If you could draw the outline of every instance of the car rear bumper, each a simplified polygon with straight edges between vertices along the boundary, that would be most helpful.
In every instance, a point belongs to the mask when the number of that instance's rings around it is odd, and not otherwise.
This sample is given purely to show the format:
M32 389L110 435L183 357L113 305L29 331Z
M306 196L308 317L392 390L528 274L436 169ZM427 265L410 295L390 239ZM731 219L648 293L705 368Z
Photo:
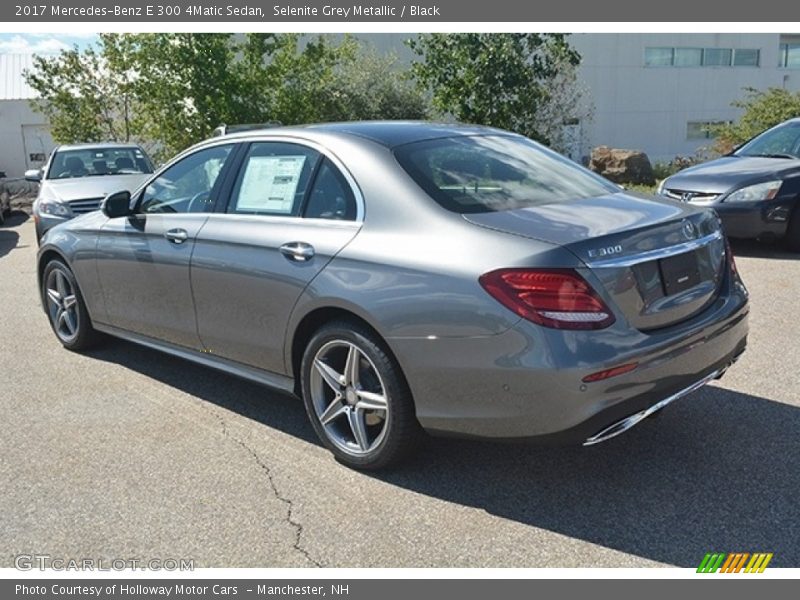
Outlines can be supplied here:
M633 331L628 339L592 332L547 332L554 335L548 341L535 334L536 327L524 321L502 334L482 338L389 340L408 378L415 399L418 419L424 428L433 434L578 445L619 421L684 392L705 378L718 376L736 360L746 347L748 307L746 290L736 282L729 293L721 296L702 314L685 323L651 335ZM588 375L612 367L636 362L635 371L588 384L581 381ZM588 355L594 357L591 361L581 360Z
M794 204L793 200L786 199L764 202L725 204L721 203L713 206L722 221L724 231L728 237L742 239L754 239L758 238L777 239L785 236L788 224Z

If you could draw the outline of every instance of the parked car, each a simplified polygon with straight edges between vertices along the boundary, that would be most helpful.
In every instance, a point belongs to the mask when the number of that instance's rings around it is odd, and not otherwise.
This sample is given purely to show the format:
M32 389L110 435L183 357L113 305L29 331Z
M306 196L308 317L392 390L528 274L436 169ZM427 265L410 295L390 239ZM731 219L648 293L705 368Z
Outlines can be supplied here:
M661 408L723 374L746 348L748 299L713 210L627 192L544 147L516 134L483 127L396 122L367 122L272 129L215 137L184 152L135 191L111 194L98 211L53 228L44 236L37 259L42 302L58 340L68 349L87 349L101 331L302 396L316 434L341 462L356 468L373 469L391 465L416 448L422 432L510 440L530 439L590 445L614 437Z
M142 148L136 145L123 143L91 143L59 146L51 154L48 161L42 169L29 170L24 174L27 180L40 182L39 194L32 208L38 239L53 226L79 215L99 209L101 201L109 192L135 189L153 173L152 162Z
M791 250L800 252L800 118L786 121L762 133L724 157L687 168L664 180L658 188L659 193L671 199L714 208L722 220L726 234L730 237L772 240L784 240Z

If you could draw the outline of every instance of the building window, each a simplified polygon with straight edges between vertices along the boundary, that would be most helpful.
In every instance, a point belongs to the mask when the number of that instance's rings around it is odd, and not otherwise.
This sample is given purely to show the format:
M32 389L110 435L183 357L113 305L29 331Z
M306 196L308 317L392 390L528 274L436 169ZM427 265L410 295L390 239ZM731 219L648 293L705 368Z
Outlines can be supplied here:
M703 48L675 48L674 59L673 66L682 67L694 67L702 65L703 53Z
M780 35L779 58L779 67L790 68L800 68L800 35Z
M731 123L731 121L689 121L687 124L687 129L686 140L706 140L713 139L717 136L711 129L712 127Z
M732 49L712 48L705 48L703 54L703 66L731 66L732 54Z
M757 49L735 49L733 57L733 66L743 66L758 67L760 63L760 51Z
M645 49L645 65L650 67L659 66L673 66L673 60L674 48L649 47Z
M679 47L646 47L645 52L645 67L699 67L703 66L714 67L758 67L760 63L760 49L708 48ZM800 48L800 40L798 40L798 48Z

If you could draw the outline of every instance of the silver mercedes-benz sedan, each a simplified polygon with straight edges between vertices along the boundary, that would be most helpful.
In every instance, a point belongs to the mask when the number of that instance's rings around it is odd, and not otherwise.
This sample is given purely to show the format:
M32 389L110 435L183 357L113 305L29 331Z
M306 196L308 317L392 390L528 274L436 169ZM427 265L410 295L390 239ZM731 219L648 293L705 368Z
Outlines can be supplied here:
M39 183L39 191L32 209L38 240L50 228L78 215L99 209L101 202L108 193L124 189L129 190L136 189L153 174L153 165L141 146L129 143L104 142L63 145L53 150L46 164L40 169L29 170L24 174L27 180Z
M299 395L321 440L341 462L356 468L375 469L395 463L417 447L423 432L508 440L528 439L590 445L614 437L675 400L722 375L746 348L748 297L713 210L630 193L522 136L491 128L404 122L366 122L269 129L215 137L185 151L135 191L110 194L100 210L56 226L44 236L37 262L42 301L58 340L70 350L87 349L101 331Z

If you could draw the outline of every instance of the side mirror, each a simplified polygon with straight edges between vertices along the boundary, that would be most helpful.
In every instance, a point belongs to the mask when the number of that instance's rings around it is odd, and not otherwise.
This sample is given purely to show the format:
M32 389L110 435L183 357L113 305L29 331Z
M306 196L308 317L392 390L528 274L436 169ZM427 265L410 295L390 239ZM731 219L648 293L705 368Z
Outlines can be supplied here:
M130 207L131 195L129 191L120 191L109 195L102 201L101 210L108 218L115 218L128 216L133 213Z
M41 169L33 169L25 171L24 176L25 180L32 182L40 182L42 178L42 173Z

